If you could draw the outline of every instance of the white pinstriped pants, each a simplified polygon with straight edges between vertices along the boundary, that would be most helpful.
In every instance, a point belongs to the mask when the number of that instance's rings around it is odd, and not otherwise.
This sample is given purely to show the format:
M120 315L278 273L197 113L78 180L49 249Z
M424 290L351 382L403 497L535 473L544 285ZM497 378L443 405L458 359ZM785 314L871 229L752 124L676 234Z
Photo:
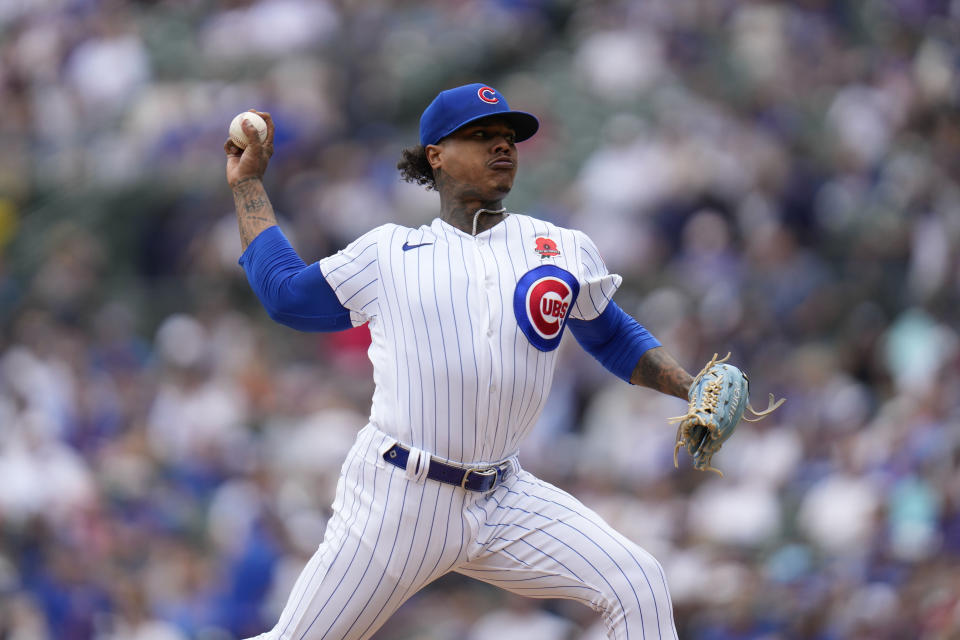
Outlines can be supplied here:
M370 637L407 599L430 582L453 571L528 597L575 599L602 613L611 640L676 639L672 607L662 567L651 555L624 537L572 496L520 469L491 494L480 494L430 480L417 482L408 478L404 471L384 462L380 456L395 441L369 424L362 431L344 463L324 541L299 576L275 628L251 640L362 640Z

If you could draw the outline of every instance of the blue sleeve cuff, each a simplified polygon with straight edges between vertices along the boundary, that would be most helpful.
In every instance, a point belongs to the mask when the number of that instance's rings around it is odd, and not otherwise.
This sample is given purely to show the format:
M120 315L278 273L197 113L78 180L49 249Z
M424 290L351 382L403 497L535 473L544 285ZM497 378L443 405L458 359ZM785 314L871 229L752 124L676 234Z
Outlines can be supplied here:
M317 262L308 266L296 253L278 226L273 226L260 233L248 246L239 259L239 263L244 269L251 286L272 319L289 327L303 331L337 331L352 327L349 310L342 306L335 293L324 277Z
M611 300L604 311L597 318L588 321L569 318L567 324L578 343L607 369L629 383L633 371L641 356L648 350L662 345L652 334Z

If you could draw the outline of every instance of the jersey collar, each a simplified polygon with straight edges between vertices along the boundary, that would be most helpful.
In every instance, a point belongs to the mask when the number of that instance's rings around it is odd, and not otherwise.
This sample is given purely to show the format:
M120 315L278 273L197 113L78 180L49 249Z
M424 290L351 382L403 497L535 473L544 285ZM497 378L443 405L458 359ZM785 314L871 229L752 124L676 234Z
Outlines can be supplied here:
M451 234L465 238L482 238L491 237L500 233L505 229L505 224L512 216L511 212L506 212L503 219L487 230L481 232L474 236L452 225L438 217L433 220L431 227L437 235Z

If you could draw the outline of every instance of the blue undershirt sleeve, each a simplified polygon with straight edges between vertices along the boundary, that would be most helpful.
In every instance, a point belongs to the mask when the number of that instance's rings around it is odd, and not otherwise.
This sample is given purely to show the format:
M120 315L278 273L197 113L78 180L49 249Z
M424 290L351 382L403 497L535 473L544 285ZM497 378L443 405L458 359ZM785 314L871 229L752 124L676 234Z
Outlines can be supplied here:
M607 369L629 383L631 375L641 356L651 348L662 346L660 342L645 328L610 300L603 313L591 320L583 320L568 318L567 325L580 345Z
M244 269L251 286L271 318L277 322L301 331L329 332L347 329L353 327L349 310L342 306L333 290L324 277L318 264L307 265L297 254L278 226L273 226L260 233L248 246L238 262Z

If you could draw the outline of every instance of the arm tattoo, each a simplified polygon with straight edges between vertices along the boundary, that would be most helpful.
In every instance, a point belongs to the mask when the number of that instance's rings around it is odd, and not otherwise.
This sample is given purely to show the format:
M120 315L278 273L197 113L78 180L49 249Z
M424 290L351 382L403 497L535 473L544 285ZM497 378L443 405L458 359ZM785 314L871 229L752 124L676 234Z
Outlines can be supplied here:
M631 375L631 383L648 387L669 395L687 400L689 389L693 381L693 377L681 367L673 357L662 347L655 347L645 352L640 358Z
M248 213L258 211L268 206L269 206L269 202L263 198L256 198L249 200L244 203L244 210Z
M263 229L264 230L277 224L273 208L259 179L255 178L246 178L233 185L233 191L243 251Z

